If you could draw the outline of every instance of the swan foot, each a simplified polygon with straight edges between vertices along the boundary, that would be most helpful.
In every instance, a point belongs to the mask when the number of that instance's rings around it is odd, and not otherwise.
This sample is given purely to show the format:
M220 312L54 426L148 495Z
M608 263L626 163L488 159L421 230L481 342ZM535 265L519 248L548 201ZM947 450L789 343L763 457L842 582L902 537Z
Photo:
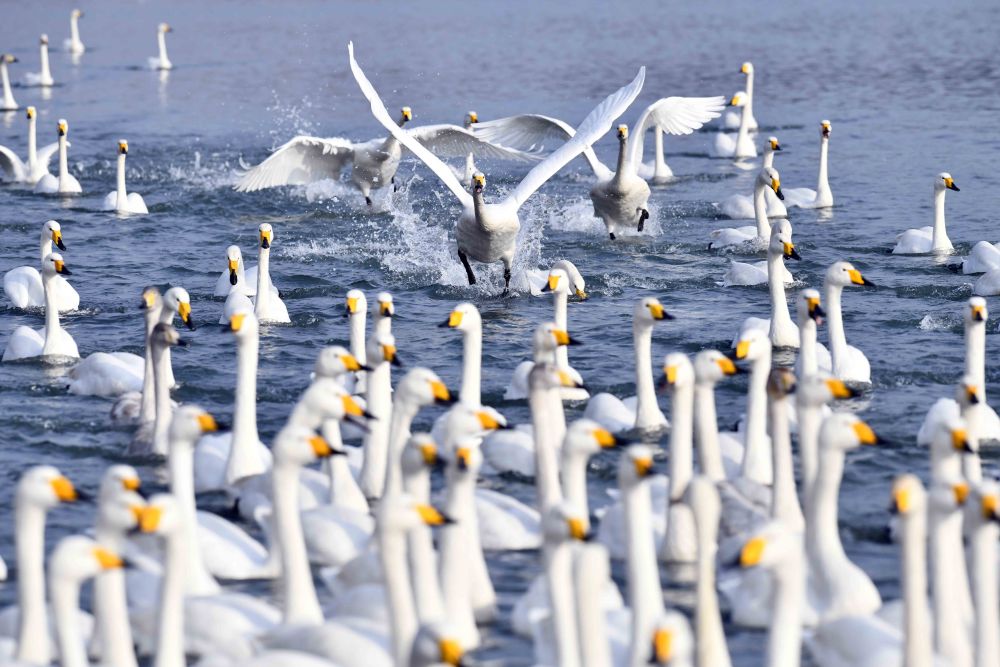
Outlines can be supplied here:
M365 199L366 205L370 207L374 204L373 203L372 199L368 196L366 194Z
M615 234L612 232L610 233L609 234L610 240L614 241L616 238Z
M642 232L644 228L645 220L649 218L649 213L647 209L643 208L639 208L637 211L639 215L637 231Z
M393 186L393 193L398 192L398 186L396 183L394 175L393 177L391 177L390 181Z
M458 255L466 271L469 284L474 286L476 283L476 278L470 265L467 255L463 252L459 250Z
M511 272L509 267L505 267L504 272L504 278L505 284L504 293L505 297L509 292L509 285L511 277Z

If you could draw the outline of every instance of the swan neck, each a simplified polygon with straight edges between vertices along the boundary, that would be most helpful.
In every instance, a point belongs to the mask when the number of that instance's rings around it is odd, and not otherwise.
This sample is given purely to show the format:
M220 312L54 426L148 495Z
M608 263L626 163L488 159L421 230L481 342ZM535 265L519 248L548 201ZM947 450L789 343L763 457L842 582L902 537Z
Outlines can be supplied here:
M627 163L627 147L628 141L623 139L619 140L619 151L615 176L614 177L614 182L619 182L625 174L625 170Z
M589 520L589 503L587 495L587 472L589 461L587 454L564 445L562 452L561 476L564 498L585 517Z
M633 337L635 346L637 403L635 429L651 429L662 425L665 420L657 404L652 368L651 351L652 332L653 328L651 324L633 322Z
M256 399L259 340L257 333L253 333L245 338L237 338L237 365L232 436L229 458L227 462L227 483L231 484L237 480L249 474L255 474L261 471L253 468L257 457L255 450L259 442L257 423Z
M739 147L749 141L750 122L752 115L752 98L748 93L748 98L747 102L741 109L740 122L737 135L736 148L736 155L733 157L739 157Z
M163 345L153 345L152 356L154 372L154 390L155 412L154 429L153 452L161 456L166 456L168 452L167 442L169 426L172 416L170 389L168 385L168 373L170 361L167 352L167 347Z
M78 20L75 15L71 15L71 41L74 46L80 43L79 31L78 26Z
M768 253L767 265L768 271L768 282L771 305L771 323L770 327L772 332L777 331L780 327L790 331L797 329L791 318L788 306L784 282L785 266L783 254L779 252Z
M49 62L48 45L44 43L40 45L40 51L41 73L44 82L51 79L51 75L50 71Z
M963 520L961 511L936 509L932 507L930 511L930 557L932 569L931 582L932 591L934 644L940 654L948 656L953 664L971 665L971 649L963 632L963 628L972 627L973 610L963 542Z
M16 660L26 663L47 665L50 661L50 647L45 596L44 554L45 511L18 498L15 514L18 605L20 609Z
M819 406L814 405L801 398L797 403L799 456L800 456L801 474L806 515L811 516L810 505L818 467L818 436L821 418ZM808 377L804 372L803 376Z
M160 584L160 600L159 615L157 620L156 649L153 667L184 667L186 663L184 649L184 590L185 586L184 573L188 551L186 533L182 530L176 530L166 536L164 543L165 553L163 574Z
M199 548L197 532L197 512L194 483L194 443L186 440L173 439L169 444L167 456L170 479L170 491L175 498L182 516L184 537L183 542L187 553L185 587L186 593L190 595L202 595L219 593L219 587L206 568Z
M762 163L762 168L773 168L774 156L773 150L765 150Z
M165 35L165 33L161 31L162 32L158 32L158 47L159 59L162 64L169 61L167 54Z
M844 463L844 452L829 448L821 448L819 466L810 504L810 515L806 523L806 542L810 560L810 567L818 572L827 572L834 576L837 569L830 564L839 565L847 560L838 531L838 499Z
M433 538L430 530L420 528L410 531L408 536L409 554L409 564L413 585L417 616L421 625L438 622L445 618L445 610L443 597L437 570L438 559L434 547ZM418 502L429 502L429 476L424 472L421 480L414 480L414 487L420 487L420 492L410 494ZM408 483L406 491L410 492Z
M847 343L843 324L841 306L842 286L826 283L824 287L824 298L823 303L826 311L827 328L833 367L833 376L839 376L838 367L838 360L846 359Z
M568 332L568 295L566 292L558 291L554 293L554 322L558 328ZM565 369L569 367L568 356L568 346L561 345L556 348L555 355L555 361L558 367Z
M29 168L33 169L37 161L37 156L36 119L33 115L28 121L28 158Z
M8 72L6 63L0 63L0 79L2 79L2 83L4 98L4 106L9 108L12 107L17 107L13 97L10 84Z
M62 190L68 171L67 140L65 135L61 135L58 140L59 164L59 182L60 190Z
M45 343L43 349L43 355L51 353L50 342L55 343L57 339L57 335L61 330L58 307L56 300L55 285L55 274L50 275L43 272L42 279L45 297L45 322L46 332Z
M573 566L573 546L568 543L562 543L548 550L546 569L554 630L558 665L581 665L581 658L579 644L579 636L576 620L577 601L574 592L572 576Z
M829 138L825 136L821 136L820 162L819 167L817 185L817 198L822 198L830 195L831 192L828 180L828 156Z
M127 198L125 179L125 167L126 155L123 153L119 153L117 160L117 199L116 204L117 210L121 211L126 210Z
M470 405L481 405L482 331L481 327L476 326L464 332L463 339L463 370L462 383L459 396L461 402Z
M921 511L913 513L903 519L902 553L902 580L904 600L904 615L905 637L904 664L908 667L930 667L933 661L932 633L930 631L930 619L927 603L926 534L926 512Z
M932 241L932 250L945 249L949 249L951 244L947 234L945 215L945 204L946 192L943 188L935 191L934 200L934 219Z
M385 498L395 497L402 492L402 467L401 462L403 449L411 431L411 426L419 411L419 407L406 396L404 391L397 391L395 398L392 402L391 417L389 422L386 470L384 489ZM385 396L388 403L391 386L389 365L385 364L386 378Z
M551 402L549 394L554 391L532 388L529 394L529 405L532 417L533 432L535 441L536 483L540 512L544 515L563 499L558 474L557 447L555 436L555 429L550 412Z
M806 317L805 320L799 323L800 342L799 357L799 370L801 377L809 377L818 374L817 329L816 322L810 317Z
M140 410L140 423L149 423L154 421L156 412L155 399L155 372L152 353L151 334L160 316L161 308L154 308L147 311L145 315L144 356L144 369Z
M766 206L765 189L767 185L758 181L755 185L753 196L753 205L758 237L766 242L770 239L771 231L771 226L766 211Z
M350 315L350 324L349 345L351 353L362 365L366 364L366 321L367 317L366 313L363 309Z
M789 422L788 398L782 397L771 400L770 406L770 428L773 463L773 483L771 512L772 518L783 521L789 526L800 532L805 525L797 494Z
M669 487L669 501L681 501L693 476L693 449L694 387L690 384L683 384L674 387L671 402L671 428L669 444Z
M94 580L94 607L95 625L91 640L99 643L103 663L117 667L136 667L137 663L134 651L133 636L129 622L124 573L119 569L101 572ZM98 543L111 548L117 553L121 553L123 538L118 530L98 526L96 533Z
M360 477L361 488L367 498L381 498L386 491L387 482L394 485L399 481L394 472L390 474L388 448L392 430L399 417L392 410L390 363L385 361L379 361L371 371L367 372L366 393L367 409L376 419L369 423L369 429L363 440L364 457Z
M299 470L295 465L276 461L272 474L275 523L281 555L284 604L283 609L283 623L287 625L320 625L323 621L323 615L312 579L299 512Z
M717 483L725 480L726 476L724 470L719 442L715 397L713 384L698 382L695 388L695 430L699 464L702 473L712 481Z
M51 596L60 656L61 667L89 667L83 638L79 626L79 601L80 587L79 582L54 574L50 578ZM42 641L49 641L47 632L38 639Z
M696 598L695 625L697 652L697 665L705 667L730 667L731 662L723 627L716 588L716 561L718 546L718 515L707 516L705 511L696 509L696 525L698 549L696 568Z
M749 377L746 414L744 455L741 476L764 485L772 483L772 462L767 440L767 405L766 384L771 365L771 354L769 350L753 362Z
M439 549L441 555L438 573L447 619L470 637L478 637L478 633L471 601L471 585L469 561L469 548L465 538L467 533L461 524L457 523L444 527L441 532ZM455 513L464 514L461 504L462 491L455 486L459 483L449 469L446 473L447 486L446 511L450 514Z
M627 558L627 588L629 605L633 612L630 651L632 657L630 665L643 664L646 660L637 660L644 656L648 659L648 641L657 618L664 612L663 599L653 533L649 528L652 520L651 498L648 486L642 481L623 491L626 517Z
M965 373L971 376L978 387L982 387L985 393L985 322L967 322L965 328Z
M417 629L417 620L406 560L405 536L384 529L379 536L380 558L386 589L389 615L392 631L392 645L396 665L408 665L411 644Z
M974 576L973 592L976 610L975 650L977 667L1000 664L1000 603L997 592L999 585L997 563L997 544L1000 539L1000 525L991 521L987 521L975 530L972 543Z
M259 248L257 280L257 287L255 307L255 314L260 318L265 312L271 300L271 281L269 273L269 264L270 248Z
M51 236L47 232L43 232L40 239L40 260L44 261L45 257L52 252L52 243Z
M774 578L774 603L768 640L767 663L768 667L799 667L801 663L802 609L805 591L805 572L801 550L771 571Z

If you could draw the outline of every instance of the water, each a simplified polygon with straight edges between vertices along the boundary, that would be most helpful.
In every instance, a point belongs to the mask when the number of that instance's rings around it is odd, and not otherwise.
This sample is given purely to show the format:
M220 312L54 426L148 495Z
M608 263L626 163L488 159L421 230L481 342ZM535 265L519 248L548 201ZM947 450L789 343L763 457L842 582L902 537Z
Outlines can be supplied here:
M517 423L528 419L525 405L501 401L511 370L529 354L530 330L550 314L550 301L521 294L500 299L500 268L476 267L482 284L469 289L450 240L457 206L424 168L404 162L400 193L380 193L372 212L346 183L241 195L231 191L240 162L255 163L298 131L363 140L381 134L347 69L346 41L354 39L359 60L391 109L409 104L418 123L459 122L470 107L486 119L521 112L547 113L576 124L599 100L648 66L646 89L625 119L661 95L730 95L742 85L739 64L752 59L757 71L755 113L765 134L776 133L785 148L776 161L785 187L815 186L819 119L832 120L830 178L838 206L830 213L791 210L801 262L791 268L802 285L819 286L826 265L847 258L880 286L876 291L846 290L844 302L848 339L871 359L874 386L853 408L895 444L850 457L839 507L847 553L871 574L887 599L899 593L895 549L882 538L891 477L906 469L927 475L927 451L915 445L915 433L932 400L947 395L962 370L961 309L972 283L929 257L888 257L895 233L931 222L931 178L950 170L963 191L948 194L949 232L960 253L991 235L995 210L999 56L993 42L1000 6L978 2L845 2L821 6L737 3L587 3L574 8L520 0L481 7L466 3L224 2L211 4L184 1L95 4L80 23L87 52L75 67L64 53L51 53L56 86L48 99L38 89L14 88L23 111L0 117L2 143L24 153L23 106L38 106L40 145L54 140L57 118L70 121L70 164L86 194L69 200L39 197L17 187L0 187L0 271L35 261L38 226L49 217L61 221L82 310L63 319L82 351L141 350L140 290L148 284L185 286L201 329L184 335L192 345L173 354L180 399L228 416L234 379L232 340L215 326L223 304L210 296L228 244L239 243L252 263L256 226L265 220L276 228L271 270L289 308L293 324L262 329L258 416L265 442L280 428L320 346L347 340L341 300L349 288L394 293L398 315L394 330L404 363L430 366L457 388L461 346L456 334L435 327L459 299L476 302L485 319L484 399ZM677 320L656 327L654 360L669 351L725 347L745 316L767 313L766 289L719 287L729 256L706 251L708 231L732 223L717 218L713 204L734 192L749 193L755 172L706 157L711 134L667 139L668 159L680 180L652 190L650 232L610 243L589 212L589 177L580 161L544 187L520 212L524 227L515 271L569 257L585 275L591 299L570 307L572 333L586 343L571 355L591 387L624 395L633 392L630 315L635 299L657 294ZM0 554L13 565L11 494L16 478L29 465L52 462L91 492L107 464L120 461L130 433L109 426L107 400L65 395L60 369L29 362L2 366L0 388L4 483L0 497ZM68 33L69 4L5 3L0 42L22 60L11 69L16 80L37 67L37 35L45 30L56 47ZM118 138L129 139L128 186L146 197L150 216L122 219L97 210L113 183ZM492 555L491 570L505 611L528 582L537 554ZM506 619L489 630L481 656L505 664L528 664L531 646L510 634ZM49 542L91 523L94 507L80 504L50 513ZM176 70L165 75L145 70L160 20L174 26L168 45ZM762 635L729 628L731 650L738 665L760 664ZM745 379L719 386L721 423L734 423L742 408ZM0 346L17 325L42 326L39 315L15 312L3 304ZM595 499L614 484L614 459L600 458L591 481ZM520 172L491 169L491 189L507 190ZM505 491L529 499L532 487L513 481L495 481ZM157 462L132 460L153 487ZM615 143L607 137L596 146L603 160L614 161ZM988 391L996 395L1000 369L987 368ZM0 591L3 605L15 599L10 583ZM427 410L417 423L427 427L438 412ZM670 597L688 604L690 594L672 590ZM989 335L990 359L998 340Z

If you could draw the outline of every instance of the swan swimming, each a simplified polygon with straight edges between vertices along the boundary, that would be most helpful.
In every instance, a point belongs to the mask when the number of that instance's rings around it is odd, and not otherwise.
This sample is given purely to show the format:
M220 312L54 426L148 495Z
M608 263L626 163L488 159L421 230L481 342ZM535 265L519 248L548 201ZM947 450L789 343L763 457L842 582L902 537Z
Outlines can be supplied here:
M741 109L741 121L737 135L720 132L716 133L714 141L710 151L713 157L719 157L740 159L753 158L757 157L757 150L749 133L749 117L747 113L749 98L746 92L741 91L734 94L729 105Z
M2 83L3 93L3 99L0 103L0 111L13 111L20 108L12 94L7 66L8 64L12 64L18 62L18 58L11 54L0 54L0 83Z
M41 274L34 266L22 266L11 269L3 276L4 293L15 307L23 309L45 307L45 291ZM56 306L60 313L78 309L80 302L79 294L65 278L57 274L49 284L54 293ZM40 244L40 260L44 262L45 257L52 253L53 243L61 252L66 250L61 231L61 226L56 220L50 220L42 225Z
M14 151L4 146L0 146L0 166L9 180L33 185L46 174L53 155L59 150L59 142L54 142L41 148L41 150L36 150L36 123L37 113L34 105L26 108L26 117L28 121L28 146L27 161L22 161Z
M48 49L49 40L47 34L42 34L39 39L40 57L40 72L36 73L26 73L25 78L27 85L31 86L46 87L51 87L55 84L50 71L49 62Z
M951 253L954 248L947 234L945 216L945 196L947 190L960 191L950 173L942 172L934 178L934 226L910 229L900 234L896 238L897 243L891 252L894 254L904 254Z
M832 366L832 375L840 380L865 384L871 384L871 374L870 363L862 351L846 342L841 307L842 288L849 286L860 286L875 287L874 283L865 278L852 264L840 260L831 265L824 276L823 287L823 300L827 316L829 344Z
M753 195L734 194L719 203L720 212L727 217L735 219L753 219L755 215ZM766 210L768 218L774 218L787 217L786 205L773 191L765 190ZM764 144L764 155L762 168L774 167L775 152L782 150L777 137L770 136ZM788 189L782 191L787 196Z
M102 208L107 211L113 210L119 213L147 214L148 210L142 196L134 192L126 193L125 170L125 164L128 151L128 141L122 138L118 143L117 174L117 189L107 194L104 200Z
M832 207L834 203L831 189L829 185L827 164L829 140L831 133L831 124L829 120L822 120L821 125L821 137L820 160L817 184L817 189L813 190L809 188L794 188L785 190L787 206L796 206L802 208L827 208Z
M64 41L64 50L75 55L79 55L85 52L86 48L80 37L79 33L78 20L85 15L80 9L73 9L70 16L70 21L71 37Z
M274 239L273 227L267 223L261 223L258 228L259 242L259 248L257 272L257 286L254 307L254 313L260 323L290 323L290 318L286 307L271 279L269 270L270 252L271 245Z
M167 54L165 35L174 30L166 23L160 23L157 29L158 51L158 56L154 57L149 57L147 60L149 68L155 70L170 70L174 67Z
M69 173L67 149L70 145L67 138L68 130L68 122L64 119L60 119L57 124L58 134L58 140L59 168L58 177L54 177L49 173L45 173L35 184L34 192L42 194L82 194L82 189L76 177Z
M10 361L42 356L49 356L79 358L77 346L72 335L60 327L55 291L50 288L56 275L67 275L71 274L60 253L51 253L42 261L42 281L45 288L45 327L35 330L23 325L16 328L8 340L2 361Z
M763 167L755 180L754 195L754 213L757 224L733 228L725 228L712 231L709 235L711 239L708 249L715 249L746 244L763 247L771 240L771 227L766 208L765 190L770 188L779 199L783 199L780 181L780 176L777 170L772 167Z
M755 131L759 128L753 113L754 79L755 74L753 64L748 61L741 64L740 73L746 75L746 84L744 88L748 98L746 108L746 112L749 117L748 122L748 129ZM724 113L723 122L723 126L727 129L739 129L742 115L739 111L731 110Z
M468 258L484 263L503 262L505 293L508 289L520 223L518 210L530 196L564 166L609 130L614 119L621 115L640 92L645 76L645 69L641 68L633 81L607 98L591 112L578 129L575 136L531 170L510 195L502 201L488 204L482 199L487 177L479 172L473 175L471 196L444 163L393 122L377 93L354 58L353 43L348 44L351 68L362 92L370 103L374 115L392 135L426 164L458 200L463 209L456 228L458 255L465 268L470 286L477 282Z

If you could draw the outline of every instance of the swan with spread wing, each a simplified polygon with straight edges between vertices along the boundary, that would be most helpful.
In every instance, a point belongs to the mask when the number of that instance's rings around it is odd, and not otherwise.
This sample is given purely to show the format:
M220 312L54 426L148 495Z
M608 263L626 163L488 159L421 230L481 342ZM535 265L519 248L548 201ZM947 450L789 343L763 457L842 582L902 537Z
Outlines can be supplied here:
M518 210L528 198L564 166L607 132L613 123L629 106L642 89L646 68L641 68L633 81L608 97L591 112L566 143L533 168L508 196L498 202L486 203L482 195L487 179L480 171L472 176L472 194L466 191L448 166L394 123L377 93L354 58L353 44L349 43L348 48L351 68L362 92L370 103L373 114L395 138L425 163L451 191L464 207L456 228L458 254L466 270L469 283L475 285L476 279L468 259L484 263L504 262L505 291L508 287L520 224Z

